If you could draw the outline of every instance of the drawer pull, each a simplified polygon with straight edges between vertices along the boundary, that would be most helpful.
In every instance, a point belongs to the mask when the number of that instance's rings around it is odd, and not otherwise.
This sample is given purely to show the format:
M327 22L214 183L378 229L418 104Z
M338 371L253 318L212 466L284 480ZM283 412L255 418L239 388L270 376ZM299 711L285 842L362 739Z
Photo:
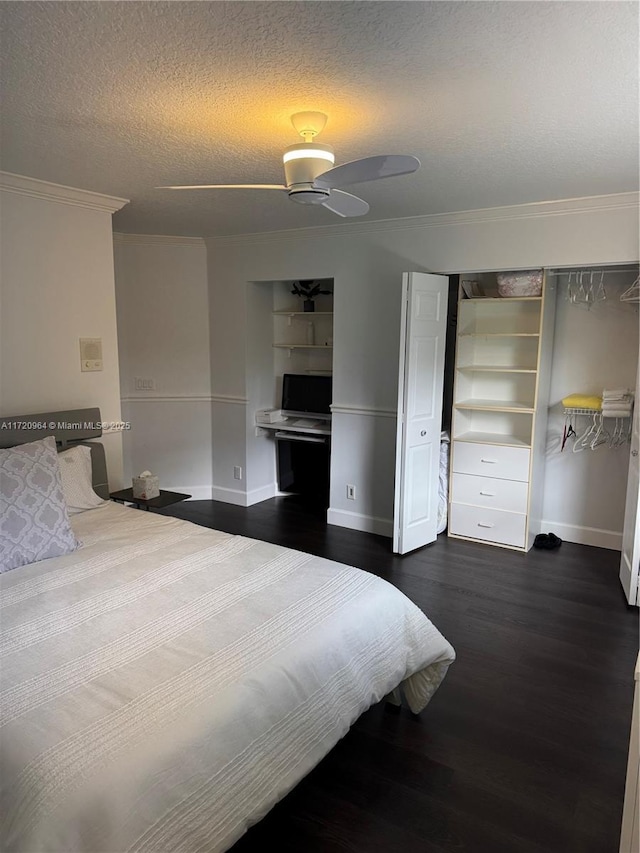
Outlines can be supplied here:
M486 528L493 528L494 526L494 524L486 523L479 522L478 525L479 527Z
M479 494L483 496L488 496L492 497L495 496L495 493L488 492L484 491L480 491L480 493Z
M481 460L479 460L483 463L492 464L496 464L496 460L490 459L481 458Z

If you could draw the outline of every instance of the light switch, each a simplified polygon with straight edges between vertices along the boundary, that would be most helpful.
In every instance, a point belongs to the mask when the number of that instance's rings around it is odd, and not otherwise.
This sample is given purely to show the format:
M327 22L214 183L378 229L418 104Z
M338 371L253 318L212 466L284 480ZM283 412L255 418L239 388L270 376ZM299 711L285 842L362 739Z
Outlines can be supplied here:
M80 346L81 368L81 372L103 371L102 350L102 342L100 338L79 338Z
M156 390L156 383L154 379L150 378L134 377L134 386L136 391L152 391Z

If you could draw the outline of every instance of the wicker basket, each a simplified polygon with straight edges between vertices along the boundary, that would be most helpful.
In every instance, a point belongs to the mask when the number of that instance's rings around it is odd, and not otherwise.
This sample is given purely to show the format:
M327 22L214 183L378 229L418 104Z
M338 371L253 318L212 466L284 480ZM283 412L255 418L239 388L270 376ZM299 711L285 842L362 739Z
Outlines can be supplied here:
M522 271L502 273L497 274L498 291L500 296L505 297L537 297L541 295L542 291L542 286L543 274L542 270L531 270L529 271Z

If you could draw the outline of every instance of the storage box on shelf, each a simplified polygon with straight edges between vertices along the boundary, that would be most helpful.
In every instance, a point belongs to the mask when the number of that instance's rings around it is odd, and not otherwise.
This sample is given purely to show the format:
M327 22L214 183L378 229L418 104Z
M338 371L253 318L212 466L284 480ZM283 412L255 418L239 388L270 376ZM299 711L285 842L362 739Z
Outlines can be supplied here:
M527 551L539 531L548 391L553 331L555 293L543 278L541 296L499 296L497 273L461 275L454 387L453 438L450 493L449 535L477 540Z

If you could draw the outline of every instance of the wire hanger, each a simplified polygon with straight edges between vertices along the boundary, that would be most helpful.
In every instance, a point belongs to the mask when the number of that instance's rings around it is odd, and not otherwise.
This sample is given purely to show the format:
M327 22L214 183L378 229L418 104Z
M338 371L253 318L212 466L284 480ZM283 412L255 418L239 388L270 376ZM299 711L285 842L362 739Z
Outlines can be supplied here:
M640 274L630 287L621 294L620 299L621 302L625 302L640 303Z
M606 290L604 284L604 269L600 273L600 277L595 294L595 301L598 302L605 301L607 297Z

